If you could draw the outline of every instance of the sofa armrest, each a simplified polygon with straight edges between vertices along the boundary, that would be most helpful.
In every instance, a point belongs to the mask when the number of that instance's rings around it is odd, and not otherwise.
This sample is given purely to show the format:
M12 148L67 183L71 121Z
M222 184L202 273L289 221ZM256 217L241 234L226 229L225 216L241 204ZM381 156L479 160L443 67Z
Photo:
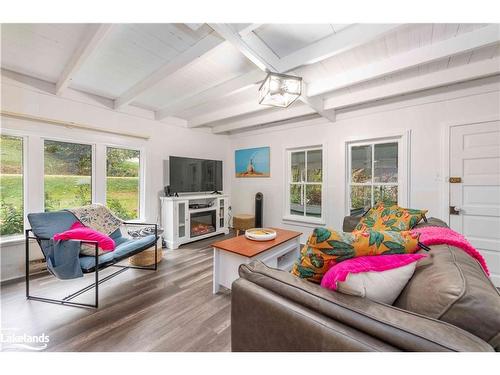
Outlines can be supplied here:
M292 306L300 311L299 316L307 316L313 321L323 325L336 324L336 330L323 332L321 340L330 337L331 346L320 350L371 350L365 348L376 348L374 350L384 350L421 351L493 351L492 347L479 338L459 328L447 323L366 299L335 292L323 288L318 285L296 277L286 272L269 268L259 261L240 266L240 275L243 280L237 280L232 291L233 311L239 311L243 302L239 297L242 292L248 290L252 284L264 289L268 293L261 293L261 300L255 299L252 305L238 315L233 313L232 322L238 330L240 318L247 327L247 333L253 328L256 332L270 329L267 325L264 315L255 321L255 327L251 327L248 318L245 314L251 315L258 314L261 307L272 304L274 313L286 314ZM290 318L288 322L289 329L294 331L293 338L301 337L305 339L310 333L306 324L295 324L296 318ZM281 346L278 350L288 350L287 346L294 350L296 343L288 341L286 334L281 339ZM235 334L233 346L237 350L245 350L245 344L239 344L242 338ZM346 344L345 335L359 343L353 347L352 342ZM345 327L342 333L342 341L338 333L339 327ZM273 296L274 300L269 302L269 296ZM254 342L251 349L256 348ZM266 345L262 342L258 344Z
M343 231L346 232L352 232L358 224L360 221L362 217L360 216L346 216L345 218L344 216L343 227Z

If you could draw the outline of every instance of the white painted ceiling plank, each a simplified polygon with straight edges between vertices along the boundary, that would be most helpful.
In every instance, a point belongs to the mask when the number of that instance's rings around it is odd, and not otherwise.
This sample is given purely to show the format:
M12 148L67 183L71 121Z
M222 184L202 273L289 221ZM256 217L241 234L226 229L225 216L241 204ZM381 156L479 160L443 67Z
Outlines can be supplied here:
M339 109L370 102L426 90L490 76L500 74L500 57L479 62L432 73L379 86L342 95L324 99L324 105L325 109Z
M366 43L392 31L401 26L400 24L360 24L350 26L338 33L330 36L292 53L280 60L279 65L280 72L285 72L300 66L311 64L318 62L356 47Z
M262 26L264 24L258 23L253 23L249 25L240 30L239 31L240 36L244 37L245 36L250 33Z
M56 94L59 95L68 87L73 78L85 61L95 50L111 29L112 24L98 24L96 25L91 25L91 31L86 35L85 39L70 60L63 71L61 76L56 84Z
M257 98L254 100L218 110L199 116L193 118L188 121L188 127L195 127L208 126L213 123L219 121L229 118L233 117L262 111L270 108L270 107L259 104ZM279 109L284 112L287 110Z
M265 78L265 73L257 69L241 76L234 78L195 94L180 99L167 105L158 111L156 113L156 118L159 120L192 107L197 106L215 99L223 97L245 89L249 86L254 85Z
M184 52L180 54L143 80L137 83L115 100L115 109L118 109L131 102L141 94L157 84L163 79L206 53L224 41L214 33L211 33Z
M237 119L233 122L215 126L211 129L214 134L223 133L240 129L256 126L267 123L286 120L297 117L304 116L317 113L309 105L295 104L285 110L275 109L268 109L267 111L246 119Z
M324 80L309 83L308 87L307 96L315 96L390 74L422 64L424 64L478 48L497 43L500 41L500 25L492 25L468 33L433 44L406 52L367 66L362 66Z

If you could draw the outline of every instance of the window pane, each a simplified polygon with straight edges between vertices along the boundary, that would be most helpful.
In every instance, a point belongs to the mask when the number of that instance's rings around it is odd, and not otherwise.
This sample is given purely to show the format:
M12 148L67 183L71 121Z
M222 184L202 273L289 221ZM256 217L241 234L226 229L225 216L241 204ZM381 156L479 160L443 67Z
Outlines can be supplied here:
M388 143L384 144L376 144L374 147L374 182L380 182L389 183L398 181L398 143Z
M140 151L126 149L107 147L107 168L106 191L106 201L107 205L116 215L122 219L127 220L139 218L139 213L140 193L139 189L140 185Z
M291 157L291 176L292 182L299 182L304 181L305 177L305 152L301 151L303 152L292 152Z
M302 199L302 185L295 184L290 186L290 214L293 215L298 215L303 216L304 214L304 207Z
M46 140L44 143L44 172L45 211L53 211L86 205L92 203L92 186L91 182L92 174L92 146L81 144Z
M308 216L320 218L322 209L321 204L322 200L321 189L321 185L305 185L306 193L306 216Z
M351 199L350 215L357 216L362 214L371 207L371 186L351 186L351 192L350 201Z
M23 205L23 139L20 137L15 137L2 135L0 142L1 157L0 178L0 206L0 219L1 235L23 234L23 220L24 216Z
M376 202L383 201L386 205L390 205L397 204L398 199L398 187L396 186L374 186L374 202Z
M322 182L322 150L315 150L313 151L307 151L307 182Z
M370 144L365 146L356 146L351 148L351 170L352 182L356 183L360 183L371 182L372 172L372 148Z

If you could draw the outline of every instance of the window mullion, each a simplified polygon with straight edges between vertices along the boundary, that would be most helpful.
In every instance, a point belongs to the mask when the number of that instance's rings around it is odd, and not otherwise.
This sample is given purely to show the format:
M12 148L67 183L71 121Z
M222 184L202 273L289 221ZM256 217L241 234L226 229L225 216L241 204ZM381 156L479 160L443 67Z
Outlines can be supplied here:
M375 203L374 200L374 185L373 185L375 181L374 182L375 172L375 155L374 150L375 152L374 145L373 143L371 146L371 191L371 207L373 207Z

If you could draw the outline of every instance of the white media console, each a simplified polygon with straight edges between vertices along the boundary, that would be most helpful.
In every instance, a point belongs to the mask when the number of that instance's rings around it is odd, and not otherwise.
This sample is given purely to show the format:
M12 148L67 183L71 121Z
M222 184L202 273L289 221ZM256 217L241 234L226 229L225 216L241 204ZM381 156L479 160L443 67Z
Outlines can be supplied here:
M229 213L228 215L229 203L229 199L228 195L210 194L197 194L195 195L183 195L176 197L161 197L161 218L162 226L164 230L163 235L167 248L172 249L176 249L182 244L217 235L229 233L228 225Z

